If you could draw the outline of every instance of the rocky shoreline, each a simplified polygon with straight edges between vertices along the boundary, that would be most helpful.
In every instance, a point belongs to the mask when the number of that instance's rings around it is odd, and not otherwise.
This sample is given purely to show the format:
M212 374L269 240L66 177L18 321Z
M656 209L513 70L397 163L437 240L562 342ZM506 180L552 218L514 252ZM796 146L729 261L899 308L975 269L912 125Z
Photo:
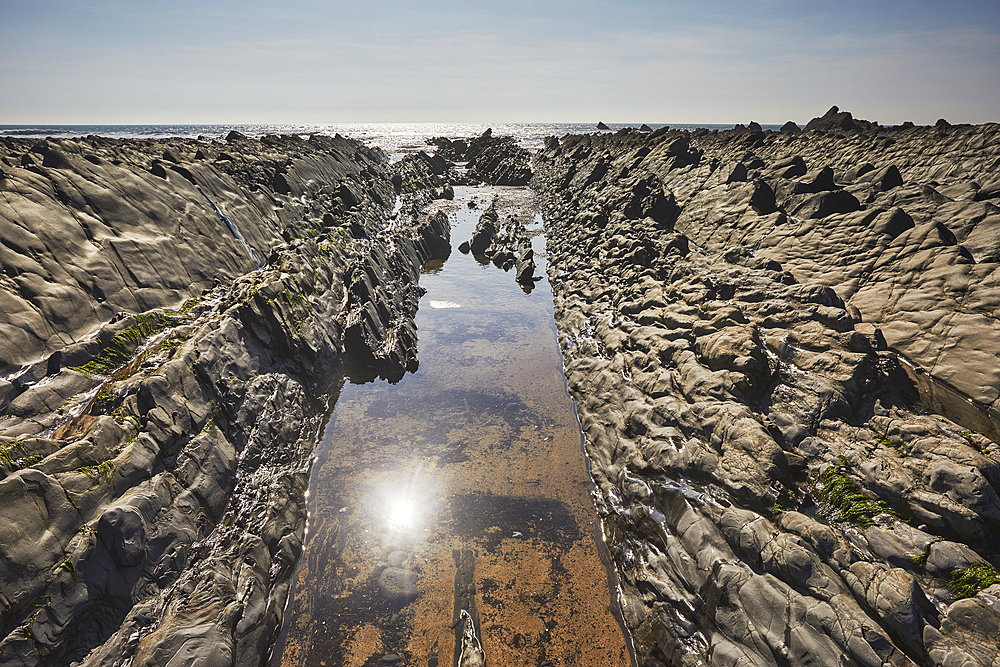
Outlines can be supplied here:
M304 538L308 473L314 446L342 378L395 380L417 367L415 323L421 266L452 251L448 216L427 213L429 200L454 198L453 184L523 185L530 182L544 208L548 273L568 383L582 426L603 529L620 583L623 615L641 665L995 665L1000 654L1000 496L1000 327L997 322L1000 268L1000 125L882 128L835 109L807 124L766 133L755 123L724 132L632 131L553 138L533 157L506 137L434 138L436 154L418 153L390 166L379 152L341 137L245 137L233 132L225 140L0 140L0 665L265 664L277 636ZM534 282L534 257L522 224L489 205L466 250L513 273L526 292Z
M955 664L994 665L1000 652L1000 551L1000 447L996 440L999 345L997 324L999 125L879 129L835 108L800 131L762 132L757 125L723 132L629 131L549 139L535 159L534 188L544 202L550 276L569 389L575 398L599 495L595 500L621 582L625 615L641 665ZM922 410L918 391L893 350L908 357L921 373L973 400L978 422L971 427Z
M302 549L309 457L338 378L346 373L393 378L415 367L417 281L422 264L450 251L447 217L415 215L421 196L444 184L428 159L414 158L389 168L379 153L339 137L266 137L257 142L232 132L226 142L78 140L0 143L4 267L0 417L0 499L1 664L167 664L177 660L202 664L264 664L280 627L292 571ZM407 182L399 212L391 208Z

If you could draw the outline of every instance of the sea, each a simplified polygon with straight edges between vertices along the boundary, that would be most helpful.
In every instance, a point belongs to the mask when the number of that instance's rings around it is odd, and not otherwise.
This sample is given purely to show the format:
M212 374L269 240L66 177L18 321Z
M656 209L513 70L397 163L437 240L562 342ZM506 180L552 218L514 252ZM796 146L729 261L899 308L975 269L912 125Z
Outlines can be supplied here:
M428 139L442 136L452 138L471 138L479 136L489 128L495 136L514 136L522 146L529 150L541 149L545 137L600 132L596 123L518 123L496 124L472 123L346 123L342 124L257 124L177 125L0 125L0 136L28 138L69 138L93 135L117 138L150 139L154 138L183 137L209 141L222 139L233 129L255 139L266 135L291 134L307 137L313 134L333 136L337 134L358 140L370 146L382 149L391 160L399 159L407 154L426 149ZM666 125L673 129L692 130L702 128L713 130L733 129L733 125L703 124L648 124L653 131ZM638 129L643 123L606 123L610 133L627 127ZM779 130L781 125L762 125L763 129Z

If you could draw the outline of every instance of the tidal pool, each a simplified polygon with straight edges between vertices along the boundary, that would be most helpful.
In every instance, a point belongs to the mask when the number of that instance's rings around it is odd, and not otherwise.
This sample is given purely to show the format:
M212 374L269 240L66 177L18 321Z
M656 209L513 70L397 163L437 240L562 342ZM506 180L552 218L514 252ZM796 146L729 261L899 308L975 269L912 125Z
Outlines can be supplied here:
M315 457L310 484L308 534L274 663L284 665L475 665L484 654L486 665L630 665L630 653L618 618L617 585L601 557L603 549L573 403L567 395L552 313L552 295L544 278L528 293L514 282L514 275L454 250L447 261L428 267L420 281L426 291L418 311L419 369L396 383L344 384ZM533 235L538 276L544 276L544 240L529 190L511 188L456 188L456 201L446 206L452 221L452 248L471 237L477 220L495 196L500 196L502 215L519 215Z

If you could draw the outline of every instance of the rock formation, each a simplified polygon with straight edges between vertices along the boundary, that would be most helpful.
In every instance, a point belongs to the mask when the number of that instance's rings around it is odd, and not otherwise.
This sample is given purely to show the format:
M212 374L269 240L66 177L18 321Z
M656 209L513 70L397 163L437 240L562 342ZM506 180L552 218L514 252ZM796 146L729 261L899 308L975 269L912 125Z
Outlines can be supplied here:
M1000 125L881 128L835 107L800 130L791 121L774 133L754 123L724 131L632 130L548 139L533 163L509 136L430 140L436 154L419 152L390 167L379 152L339 137L248 137L232 131L224 142L0 139L0 665L265 664L276 636L304 535L309 458L324 416L344 377L397 379L417 364L414 320L422 264L450 253L448 217L421 212L460 181L453 163L466 163L468 183L532 184L545 208L549 275L569 388L576 399L604 532L621 585L622 610L641 664L796 665L994 665L1000 650L1000 444L1000 330L997 287L1000 276ZM532 283L534 259L522 225L491 204L466 248ZM409 571L397 568L380 583L388 595L411 595ZM471 665L482 653L466 622L459 656Z
M497 207L498 200L494 200L480 218L472 238L459 248L464 252L470 252L481 258L483 262L490 261L505 271L516 269L514 273L516 282L526 286L532 286L535 279L534 275L535 267L533 251L523 223L512 215L507 215L501 221L501 214Z
M1000 647L1000 550L1000 447L996 440L1000 358L998 282L996 170L1000 153L1000 125L882 129L834 109L799 133L745 130L598 134L549 139L535 161L534 187L545 203L550 278L569 387L578 405L605 533L621 583L623 609L641 664L785 665L994 664ZM927 411L928 388L972 399L960 423Z
M453 163L464 163L468 174L463 178L453 178L456 182L472 185L526 186L531 178L530 154L518 145L517 139L510 136L494 137L491 129L487 129L482 135L471 140L436 137L428 139L427 143L436 147L435 158Z
M231 132L225 144L184 141L51 140L35 144L9 139L0 143L0 245L2 268L0 335L0 605L0 664L265 664L280 625L291 575L303 541L309 457L329 399L344 372L393 378L416 366L414 314L420 291L417 280L423 262L448 253L448 218L418 216L405 204L393 221L388 218L398 191L424 191L444 185L438 164L426 156L412 158L391 171L376 152L342 138L266 137L259 141Z
M475 182L480 182L488 185L515 186L527 185L531 178L530 155L519 146L514 138L509 136L493 137L491 131L487 130L483 135L471 141L464 156L469 177Z

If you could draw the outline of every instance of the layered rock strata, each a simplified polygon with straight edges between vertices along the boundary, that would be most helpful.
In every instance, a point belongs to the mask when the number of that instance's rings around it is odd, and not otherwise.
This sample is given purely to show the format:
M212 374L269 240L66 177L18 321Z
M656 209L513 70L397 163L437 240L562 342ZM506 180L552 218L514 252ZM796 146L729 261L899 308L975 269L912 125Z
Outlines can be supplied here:
M177 140L144 142L101 139L2 144L3 312L0 513L0 664L264 664L280 626L291 573L302 547L309 456L344 370L392 379L415 367L417 280L423 262L448 252L448 218L389 213L406 173L411 192L444 185L428 162L410 161L391 170L376 153L342 138L266 137L259 141L233 134L225 144Z
M592 135L551 138L535 160L534 186L543 202L555 311L569 386L577 402L607 539L622 586L622 607L642 664L782 665L997 664L999 623L1000 445L973 429L920 409L917 392L889 344L978 401L981 412L994 404L1000 388L996 312L998 264L986 241L997 210L989 183L997 163L997 126L883 130L855 124L866 131L779 133L749 131Z
M509 136L494 136L489 128L480 136L470 140L439 137L429 139L428 144L436 146L436 155L452 162L465 164L466 174L463 180L466 184L482 184L498 186L523 186L528 184L532 175L530 154L518 145L516 138Z

